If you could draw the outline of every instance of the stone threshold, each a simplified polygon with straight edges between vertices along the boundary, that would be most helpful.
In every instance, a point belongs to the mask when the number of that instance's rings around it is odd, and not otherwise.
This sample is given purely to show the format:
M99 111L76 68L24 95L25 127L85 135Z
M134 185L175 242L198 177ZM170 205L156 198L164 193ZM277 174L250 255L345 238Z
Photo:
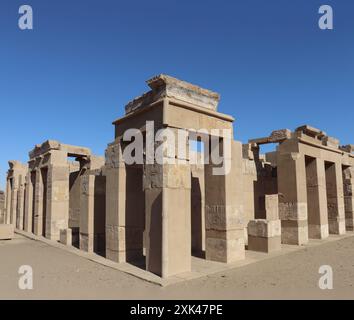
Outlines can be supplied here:
M176 276L172 276L167 279L164 279L150 272L128 263L116 263L94 253L88 253L71 246L64 245L58 242L17 229L15 229L15 233L22 236L36 241L40 241L50 246L63 250L104 266L120 271L150 283L164 287L182 282L191 280L242 267L269 259L309 248L327 244L328 243L351 237L354 237L354 232L348 232L344 235L330 235L329 238L321 240L314 239L310 239L308 244L300 246L282 244L282 249L279 251L271 253L263 253L246 250L246 258L243 260L227 264L210 261L192 256L192 271L187 273L183 273Z

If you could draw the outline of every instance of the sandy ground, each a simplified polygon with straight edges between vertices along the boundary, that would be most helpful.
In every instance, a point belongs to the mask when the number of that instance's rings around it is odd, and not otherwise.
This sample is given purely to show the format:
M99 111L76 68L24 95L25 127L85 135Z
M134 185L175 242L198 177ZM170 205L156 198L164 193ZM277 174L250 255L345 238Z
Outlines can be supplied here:
M28 239L17 235L13 241L0 241L0 299L271 299L275 298L280 299L354 299L354 237L344 239L309 248L255 263L247 266L162 288L124 273L96 263L57 248L52 247L44 243ZM19 275L18 270L21 265L31 265L34 273L34 290L20 290L18 286ZM321 265L331 265L334 275L334 290L319 290L318 282L320 278L319 269Z

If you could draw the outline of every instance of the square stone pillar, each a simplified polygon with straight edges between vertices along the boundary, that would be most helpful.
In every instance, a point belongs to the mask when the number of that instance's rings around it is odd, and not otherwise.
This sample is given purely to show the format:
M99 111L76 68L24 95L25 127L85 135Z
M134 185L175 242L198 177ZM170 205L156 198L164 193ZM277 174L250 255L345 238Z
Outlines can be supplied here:
M323 160L319 158L306 158L306 169L307 191L308 224L309 232L309 238L314 239L322 239L327 238L329 234L328 223L327 198L326 191L325 164Z
M282 235L282 243L287 244L302 245L308 242L307 200L306 181L305 160L304 155L296 152L282 153L280 152L278 159L278 190L280 195L279 204L279 213L281 221Z
M242 174L242 147L241 143L235 141L229 140L231 147L231 155L224 154L224 161L231 161L231 170L221 175L217 175L212 171L215 167L211 162L205 166L205 201L206 205L205 209L206 219L206 259L214 261L229 263L245 258L245 246L244 231L245 227L244 222L242 197L243 197Z
M23 230L24 220L24 213L25 189L25 184L23 180L26 178L24 176L20 176L19 181L19 186L17 200L17 207L16 224L16 228Z
M345 234L345 220L344 197L343 179L342 172L342 167L340 162L330 163L326 162L326 178L327 194L328 212L329 234L338 234L340 235Z
M28 232L32 232L32 228L33 208L33 185L31 179L31 172L29 172L26 177L25 197L25 201L24 216L25 214L24 221L24 231Z
M266 219L261 219L251 220L248 224L248 250L264 252L268 253L280 250L281 248L281 221L279 218L279 198L278 194L274 195L265 195Z
M46 220L45 218L46 223L45 234L46 238L56 241L60 239L60 229L68 229L69 213L69 165L67 161L67 155L65 152L57 150L52 150L50 153L50 163L48 167L47 182Z
M277 194L272 194L268 195L265 195L265 206L266 216L266 220L270 221L274 221L279 220L279 195Z
M205 253L205 192L205 183L204 164L192 164L191 167L191 174L192 172L191 181L191 224L192 246L192 251L194 255L201 256Z
M0 224L4 224L6 223L5 218L5 194L4 192L0 192Z
M81 177L81 182L80 215L80 249L84 251L92 253L94 250L94 201L95 203L94 194L94 190L95 176L87 174Z
M35 173L35 187L34 208L34 223L33 221L34 229L34 234L39 236L42 235L43 227L43 192L44 192L43 188L43 184L41 170L36 168Z
M252 220L248 223L248 250L263 252L268 253L277 251L281 249L281 221L279 220L269 221L265 219L258 219Z
M145 206L146 210L146 266L147 270L165 278L177 274L191 271L191 172L189 161L185 159L185 164L146 164L144 172Z
M9 179L7 179L6 192L6 199L5 216L5 224L10 224L11 211L11 207L12 191L11 184Z
M18 192L19 182L17 177L13 177L12 179L11 177L12 183L10 197L10 208L9 212L10 218L10 224L16 225L16 219L18 199Z
M10 240L14 238L14 225L8 224L3 224L1 225L0 226L0 240Z
M116 262L126 262L126 245L125 240L126 236L125 231L125 212L126 190L126 171L124 162L122 156L122 149L120 143L109 145L106 151L106 258Z
M71 246L72 244L72 229L68 228L69 229L61 229L59 235L59 239L60 243L65 244L63 245Z
M343 172L344 194L345 208L345 212L346 230L350 231L354 231L354 192L353 194L354 188L354 168L352 167L348 167L350 168L346 168Z

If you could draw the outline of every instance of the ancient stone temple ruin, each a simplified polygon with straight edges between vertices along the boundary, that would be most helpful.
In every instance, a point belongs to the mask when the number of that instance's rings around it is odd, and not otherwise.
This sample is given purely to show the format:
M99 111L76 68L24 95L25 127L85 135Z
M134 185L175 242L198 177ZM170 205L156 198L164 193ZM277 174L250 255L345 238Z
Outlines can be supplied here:
M246 144L233 140L233 116L218 112L219 95L213 92L165 75L160 75L146 82L151 90L128 103L123 117L113 122L115 129L114 139L108 146L104 157L94 156L88 148L72 146L55 141L47 141L38 145L30 152L27 165L11 160L7 178L5 209L3 216L0 196L0 216L5 224L13 224L18 229L75 247L88 252L94 252L118 263L144 261L145 269L164 278L191 271L191 257L196 256L208 260L229 263L244 259L246 250L269 252L281 250L281 244L304 245L311 239L323 239L332 234L343 234L354 229L354 145L340 146L339 141L320 130L309 126L302 126L292 131L287 129L274 131L270 136L251 140ZM260 154L260 147L265 144L275 144L273 153ZM142 139L139 150L139 139L126 139L135 132L140 132ZM125 154L129 154L142 161L130 161ZM155 152L163 145L159 160ZM220 161L212 162L216 151Z

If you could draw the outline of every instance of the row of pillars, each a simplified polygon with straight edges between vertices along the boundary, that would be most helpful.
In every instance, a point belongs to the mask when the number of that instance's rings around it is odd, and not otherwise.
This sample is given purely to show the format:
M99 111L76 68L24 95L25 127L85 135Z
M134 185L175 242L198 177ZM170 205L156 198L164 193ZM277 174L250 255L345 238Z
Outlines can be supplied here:
M290 153L280 154L278 164L278 186L280 197L280 217L282 221L282 243L301 245L307 243L309 238L322 239L326 238L330 234L345 234L347 225L347 230L353 230L353 210L354 198L352 192L352 187L354 183L353 167L343 167L341 161L328 162L320 158L315 158L307 157L302 153Z
M146 269L163 277L190 271L191 267L191 168L188 160L183 164L148 164L141 167L128 167L123 160L122 146L118 143L108 146L106 157L105 179L102 183L106 186L106 219L104 228L106 235L106 257L113 261L124 262L142 255L144 246L143 232L145 231ZM278 161L278 185L280 196L279 206L283 243L302 245L308 242L308 238L326 238L330 233L341 234L353 229L353 217L354 199L352 191L354 180L353 167L343 167L340 161L327 162L320 158L311 158L297 152L280 153ZM66 155L52 150L46 167L32 166L32 170L14 170L8 179L7 192L7 223L16 223L16 227L55 240L60 239L60 230L68 228L69 212L69 170ZM222 262L230 262L243 259L245 254L242 196L243 192L241 161L234 161L240 158L242 152L240 143L233 141L230 158L232 171L225 175L213 175L213 164L205 164L205 243L206 259ZM85 251L92 251L94 237L95 175L82 177L80 209L86 214L80 215L80 244ZM144 177L141 181L141 186L131 185L131 181L140 181L139 172L143 172Z
M69 208L69 164L68 166L66 155L54 150L51 152L49 157L50 161L44 166L36 166L43 158L35 159L31 165L29 170L27 166L22 165L21 170L13 169L7 180L7 208L6 223L15 224L16 228L39 235L44 236L52 240L59 240L60 234L60 230L68 228Z
M128 183L131 168L125 165L122 154L122 146L118 142L108 147L106 154L106 177L107 181L106 198L106 257L112 261L123 262L140 255L143 248L141 239L144 229L145 239L146 270L162 276L166 277L191 270L191 167L188 159L184 164L145 164L143 170L143 187L140 194L135 193L135 210L127 212L127 200L131 196ZM244 227L242 204L242 172L241 163L232 162L231 172L224 175L213 175L213 164L205 164L205 210L206 240L205 245L206 259L223 262L231 262L245 258ZM241 143L232 141L230 160L239 158L242 151ZM142 213L135 216L136 222L133 215L138 212Z
M5 223L14 225L18 229L56 241L60 240L61 231L71 235L69 228L70 202L70 174L73 169L68 162L66 152L52 149L49 153L31 160L29 166L14 162L10 162L10 168L7 180ZM80 248L85 251L92 252L96 249L101 253L105 252L104 244L105 232L104 228L105 208L105 179L100 170L91 170L90 174L82 175L86 171L88 162L83 159L78 177L80 181L80 194L74 194L81 198L78 204L80 208L79 228L80 232ZM91 157L89 163L90 168L101 168L103 164L103 159L96 157Z

